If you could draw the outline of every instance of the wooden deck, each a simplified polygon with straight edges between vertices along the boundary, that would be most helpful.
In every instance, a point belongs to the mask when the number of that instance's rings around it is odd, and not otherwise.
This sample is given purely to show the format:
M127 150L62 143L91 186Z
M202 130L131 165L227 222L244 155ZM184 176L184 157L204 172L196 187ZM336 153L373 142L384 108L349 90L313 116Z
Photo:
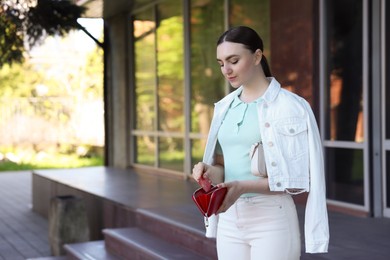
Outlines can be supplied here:
M34 212L46 218L50 197L61 195L76 195L84 198L87 204L91 230L91 240L99 240L103 238L102 229L133 226L136 217L133 212L140 212L145 216L158 216L194 233L202 235L204 230L202 217L191 200L191 194L197 188L197 184L191 181L148 174L140 174L130 170L123 170L101 167L58 170L42 170L32 173L32 199ZM329 211L329 216L331 236L331 240L328 254L317 254L313 255L302 253L302 260L317 259L371 259L380 260L389 259L390 251L390 219L384 218L376 218L360 217ZM303 224L304 206L297 205L301 228ZM15 193L10 198L15 199L19 196ZM0 173L0 183L4 184L1 178ZM0 216L4 213L1 211Z

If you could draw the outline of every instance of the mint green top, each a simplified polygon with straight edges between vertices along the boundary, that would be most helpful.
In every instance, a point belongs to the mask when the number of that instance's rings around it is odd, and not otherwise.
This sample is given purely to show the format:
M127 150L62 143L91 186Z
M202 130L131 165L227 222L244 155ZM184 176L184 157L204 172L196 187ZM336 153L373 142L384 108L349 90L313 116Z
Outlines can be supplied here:
M261 140L259 125L257 105L263 101L261 97L253 102L247 103L240 100L239 96L236 96L229 108L226 114L218 133L218 142L220 147L218 147L217 152L221 152L224 158L225 178L225 182L229 182L235 180L254 180L260 178L253 175L250 170L250 159L249 154L252 144ZM249 196L251 194L244 194L245 196Z

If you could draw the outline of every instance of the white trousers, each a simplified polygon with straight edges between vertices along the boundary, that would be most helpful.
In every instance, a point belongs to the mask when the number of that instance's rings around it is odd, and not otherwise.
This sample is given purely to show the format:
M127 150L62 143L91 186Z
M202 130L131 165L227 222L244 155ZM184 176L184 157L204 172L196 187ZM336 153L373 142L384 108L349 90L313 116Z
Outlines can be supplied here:
M219 260L300 260L301 246L299 224L295 204L290 194L281 194L279 195L262 195L246 198L239 198L226 212L219 215L217 235L217 251Z

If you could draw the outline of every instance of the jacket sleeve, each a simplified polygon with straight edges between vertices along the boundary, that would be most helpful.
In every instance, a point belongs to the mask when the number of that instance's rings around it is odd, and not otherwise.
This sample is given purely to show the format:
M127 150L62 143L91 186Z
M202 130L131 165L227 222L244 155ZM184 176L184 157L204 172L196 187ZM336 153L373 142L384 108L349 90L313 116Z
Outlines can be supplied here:
M309 153L310 191L309 192L306 206L305 217L305 244L307 253L324 253L328 251L329 237L329 233L328 218L326 200L325 174L324 169L323 148L316 120L308 101L303 101L307 114L308 133Z
M205 148L205 150L203 158L203 162L207 164L213 164L214 159L214 155L216 147L217 140L218 126L218 118L215 117L215 115L218 111L215 109L213 118L211 123L209 132ZM206 230L205 236L209 238L215 238L217 234L218 216L214 215L213 215L209 217L204 217L205 226Z

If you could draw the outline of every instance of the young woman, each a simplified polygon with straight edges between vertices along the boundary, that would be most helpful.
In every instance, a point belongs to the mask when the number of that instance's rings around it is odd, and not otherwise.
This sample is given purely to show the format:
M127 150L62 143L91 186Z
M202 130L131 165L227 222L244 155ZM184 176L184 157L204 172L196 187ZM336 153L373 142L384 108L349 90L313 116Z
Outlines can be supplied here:
M230 259L296 260L300 258L301 246L298 218L292 195L304 192L309 192L305 216L305 238L306 252L313 253L327 252L329 237L328 220L326 204L324 171L321 140L315 118L309 104L302 98L282 88L275 78L271 77L271 73L263 53L263 43L258 34L251 28L241 26L230 29L221 35L217 43L217 60L221 67L222 73L235 90L216 103L203 160L194 166L192 176L197 182L201 177L206 178L219 187L227 187L228 192L217 214L208 219L206 236L217 238L217 251L219 260ZM256 176L251 173L249 152L253 144L260 141L263 143L267 170L267 177Z

